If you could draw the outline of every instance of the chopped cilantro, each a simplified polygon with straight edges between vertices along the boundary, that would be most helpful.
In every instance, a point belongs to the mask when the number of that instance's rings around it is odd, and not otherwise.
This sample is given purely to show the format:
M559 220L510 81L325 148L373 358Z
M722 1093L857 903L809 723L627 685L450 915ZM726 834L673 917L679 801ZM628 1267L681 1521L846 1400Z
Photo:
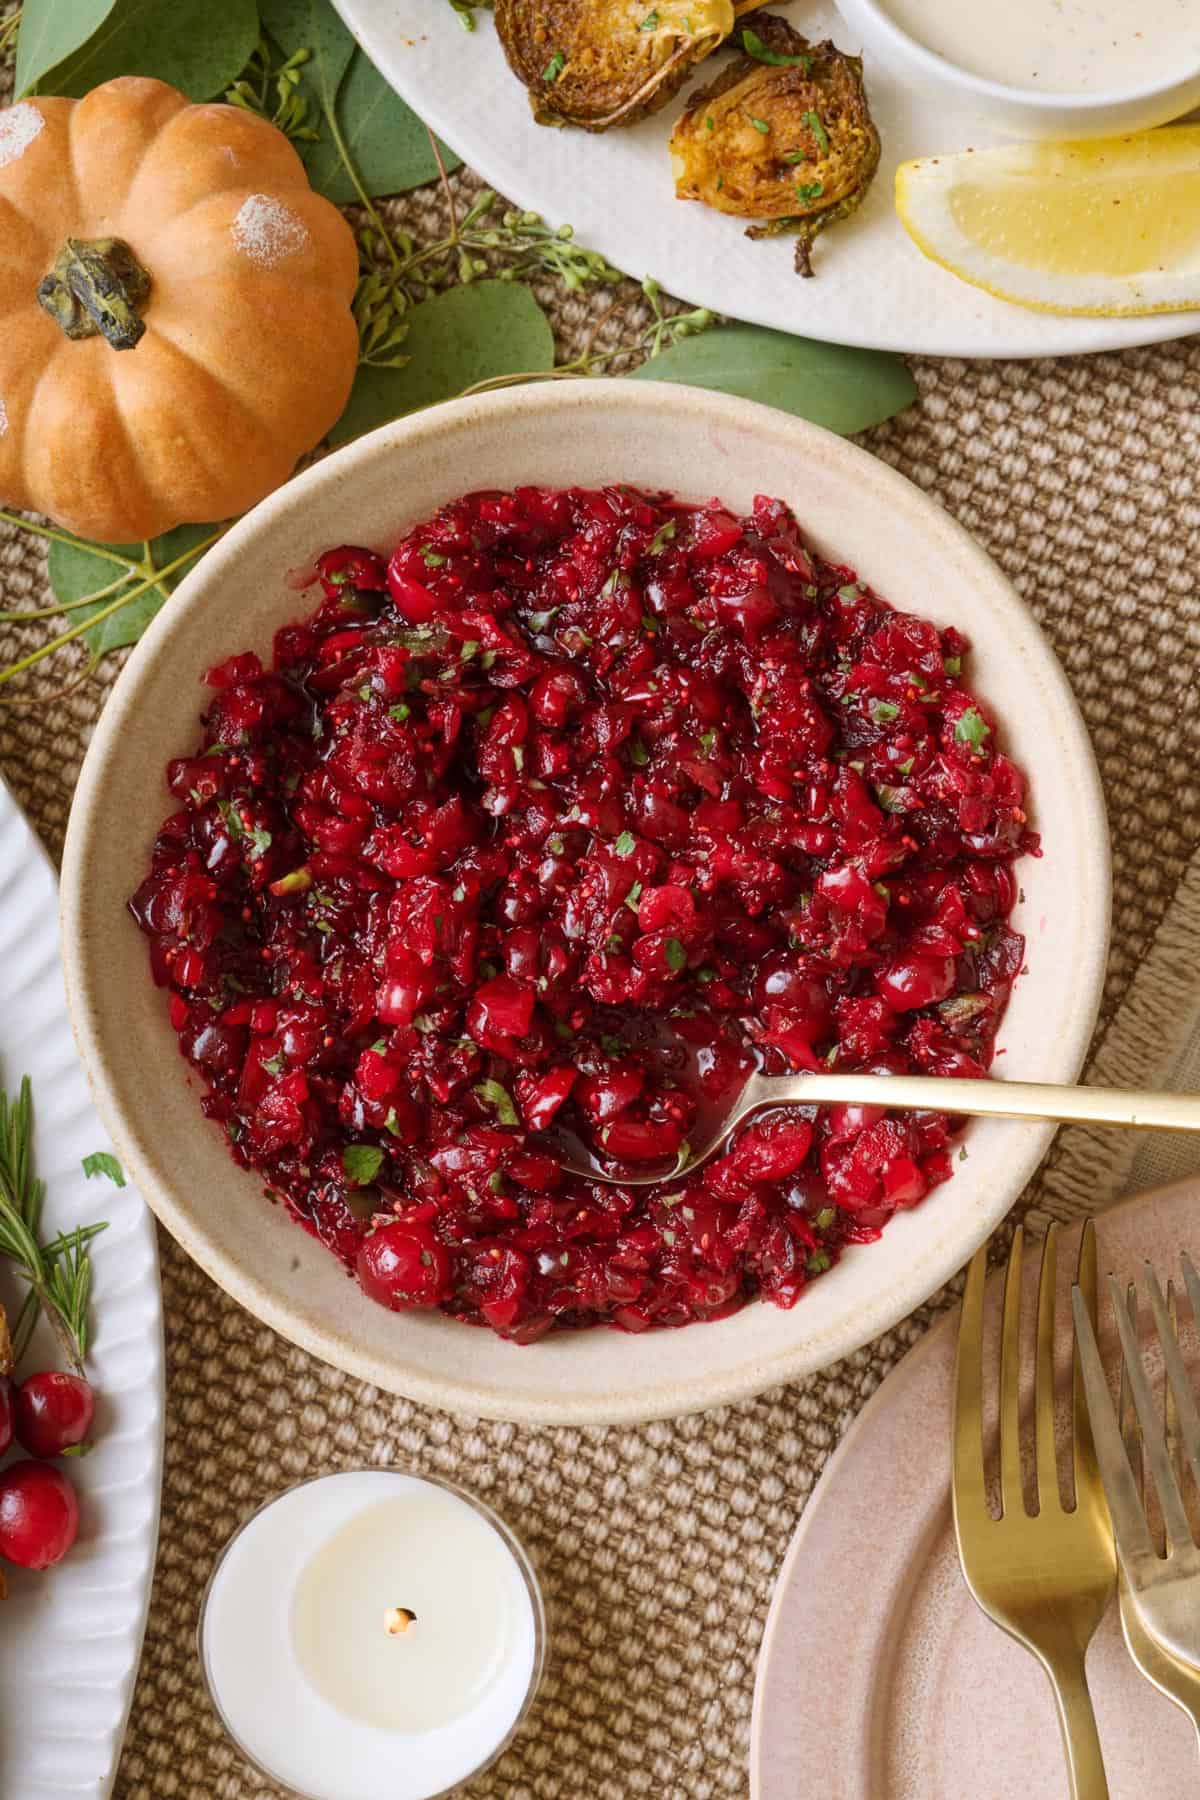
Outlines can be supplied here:
M666 940L665 949L666 960L672 971L678 972L685 968L687 963L687 952L679 939L671 937Z
M750 124L756 131L763 135L769 134L771 128L769 123L757 116L748 114L747 116Z
M83 1157L81 1166L86 1177L90 1178L97 1175L107 1176L118 1188L125 1188L126 1178L121 1165L117 1158L109 1152L99 1151Z
M648 750L640 740L635 739L630 742L630 759L636 767L644 767L648 764L650 759Z
M431 568L437 568L445 565L448 560L446 556L435 551L430 545L420 547L420 555L426 567Z
M635 848L636 841L632 833L626 830L621 833L616 840L614 846L615 853L621 857L629 857Z
M649 546L647 554L654 555L660 553L668 542L676 537L678 529L678 521L671 519L664 523L656 533Z
M565 65L565 54L560 50L555 52L542 72L542 79L548 83L554 83L560 75Z
M375 1178L382 1164L384 1155L383 1150L376 1146L364 1144L346 1145L342 1153L342 1165L347 1178L356 1186L369 1185Z
M899 716L899 708L896 703L880 699L871 702L870 709L872 718L878 723L890 723Z
M824 185L820 180L809 184L798 184L795 189L796 199L803 204L807 204L821 197L824 192Z
M401 702L390 706L389 711L389 716L393 721L402 722L411 717L411 709L407 703Z
M635 881L632 885L624 900L624 904L636 913L644 885L641 881Z
M977 708L970 707L960 716L956 724L954 735L956 742L970 745L974 748L980 748L990 733L990 728Z
M639 31L652 31L658 28L660 21L660 17L657 10L653 10L647 14L638 27Z
M262 1062L260 1066L265 1071L272 1075L279 1075L283 1069L283 1060L282 1053L278 1053L271 1058Z
M514 1104L506 1088L497 1080L489 1079L476 1084L473 1090L483 1102L493 1108L501 1125L515 1128L519 1123L518 1115Z
M962 656L952 656L944 659L944 667L946 674L952 677L960 676L962 669Z
M812 133L822 153L827 153L830 147L828 133L820 116L815 110L809 109L804 116L804 121Z

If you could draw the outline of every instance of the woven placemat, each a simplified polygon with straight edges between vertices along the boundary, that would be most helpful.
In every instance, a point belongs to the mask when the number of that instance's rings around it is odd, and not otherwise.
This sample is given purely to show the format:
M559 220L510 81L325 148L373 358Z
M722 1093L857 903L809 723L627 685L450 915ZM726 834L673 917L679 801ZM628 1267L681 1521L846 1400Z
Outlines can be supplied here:
M864 1401L945 1300L942 1295L882 1339L818 1377L700 1417L630 1429L530 1429L451 1418L393 1398L313 1361L240 1311L165 1236L162 1243L168 1374L168 1417L161 1545L142 1668L115 1793L119 1800L223 1800L278 1792L248 1769L223 1737L202 1692L193 1643L199 1600L217 1550L262 1499L303 1476L360 1463L395 1463L452 1476L491 1500L525 1539L539 1567L550 1611L550 1662L541 1697L513 1748L469 1793L512 1800L694 1800L744 1792L755 1658L774 1575L805 1499L826 1458ZM1044 625L1080 698L1099 756L1115 840L1114 948L1104 1002L1105 1050L1122 1063L1126 991L1156 938L1169 965L1174 900L1200 843L1199 595L1200 342L1034 365L917 361L918 405L867 437L868 446L939 499L996 556ZM0 766L54 854L59 852L77 769L115 669L46 704L71 676L60 664L24 691L41 702L0 708ZM42 554L30 537L0 534L0 580L6 609L47 604ZM1080 1140L1066 1132L1028 1200L1060 1214L1078 1205ZM564 351L575 350L614 297L569 300L550 288L542 294ZM436 192L411 196L395 210L413 230L428 231L444 202ZM42 623L3 629L3 659L39 641ZM601 341L616 342L620 318L600 326ZM636 317L638 290L630 284L619 295Z

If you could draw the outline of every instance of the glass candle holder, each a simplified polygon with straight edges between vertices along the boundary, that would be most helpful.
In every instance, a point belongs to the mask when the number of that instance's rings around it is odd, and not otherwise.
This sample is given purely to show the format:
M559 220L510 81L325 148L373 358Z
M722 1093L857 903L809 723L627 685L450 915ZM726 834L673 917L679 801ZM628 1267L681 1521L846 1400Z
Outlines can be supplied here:
M491 1764L509 1743L535 1696L544 1664L545 1614L536 1575L520 1543L492 1509L450 1482L390 1469L361 1469L311 1479L266 1503L240 1528L221 1553L205 1592L199 1627L200 1660L210 1696L229 1737L257 1769L301 1800L437 1800Z

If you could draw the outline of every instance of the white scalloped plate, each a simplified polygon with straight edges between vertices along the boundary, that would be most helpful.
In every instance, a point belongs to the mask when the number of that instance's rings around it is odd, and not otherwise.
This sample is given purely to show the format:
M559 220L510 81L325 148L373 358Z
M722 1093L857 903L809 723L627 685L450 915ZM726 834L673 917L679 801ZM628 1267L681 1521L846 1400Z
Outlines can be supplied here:
M111 1792L141 1649L157 1540L164 1406L161 1300L156 1241L151 1216L135 1189L82 1175L81 1158L110 1144L92 1106L66 1013L57 927L57 890L52 866L5 786L0 781L0 1078L12 1090L26 1072L32 1079L36 1112L36 1163L47 1189L45 1223L52 1230L106 1218L110 1227L94 1241L93 1339L88 1368L99 1395L95 1450L68 1466L81 1498L81 1537L67 1560L44 1575L6 1568L10 1596L0 1607L0 1794L7 1800L102 1800ZM36 1342L25 1369L56 1362L49 1332ZM0 1286L6 1304L19 1298L19 1284L4 1274Z
M672 294L737 318L826 341L946 356L1039 357L1111 349L1180 337L1200 329L1200 314L1190 312L1115 319L1056 316L1024 309L969 286L921 255L900 225L893 206L894 169L905 159L1005 141L969 102L952 102L909 85L872 58L866 72L871 107L883 141L883 162L860 213L817 243L814 279L801 282L792 271L792 239L748 242L739 221L675 198L666 140L684 104L680 97L637 125L599 135L540 127L533 120L524 90L508 68L489 13L479 11L475 32L465 33L448 0L335 0L338 9L388 81L458 154L512 202L574 226L580 240L633 276L656 276ZM828 36L847 51L860 49L854 33L827 0L771 5L814 41ZM697 84L711 80L720 63L703 64ZM1000 0L963 0L964 6L998 4Z

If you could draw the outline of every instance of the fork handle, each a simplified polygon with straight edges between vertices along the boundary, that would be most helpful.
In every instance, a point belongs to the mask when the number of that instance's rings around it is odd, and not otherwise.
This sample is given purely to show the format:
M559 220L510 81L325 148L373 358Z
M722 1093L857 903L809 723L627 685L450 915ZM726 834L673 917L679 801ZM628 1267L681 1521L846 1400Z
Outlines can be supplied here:
M1070 1649L1044 1661L1054 1689L1060 1726L1069 1774L1071 1800L1108 1800L1109 1792L1084 1662L1084 1652Z

